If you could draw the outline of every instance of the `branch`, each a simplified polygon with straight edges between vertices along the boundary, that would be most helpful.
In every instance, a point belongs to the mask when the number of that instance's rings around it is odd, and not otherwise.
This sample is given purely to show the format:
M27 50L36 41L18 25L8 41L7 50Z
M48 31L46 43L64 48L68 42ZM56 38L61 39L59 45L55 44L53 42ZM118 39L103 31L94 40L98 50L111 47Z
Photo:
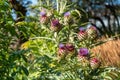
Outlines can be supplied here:
M23 21L25 18L22 16L26 16L26 11L27 13L26 6L25 8L22 4L21 5L19 1L15 0L9 0L10 4L11 4L13 9L17 12L17 21L15 22Z

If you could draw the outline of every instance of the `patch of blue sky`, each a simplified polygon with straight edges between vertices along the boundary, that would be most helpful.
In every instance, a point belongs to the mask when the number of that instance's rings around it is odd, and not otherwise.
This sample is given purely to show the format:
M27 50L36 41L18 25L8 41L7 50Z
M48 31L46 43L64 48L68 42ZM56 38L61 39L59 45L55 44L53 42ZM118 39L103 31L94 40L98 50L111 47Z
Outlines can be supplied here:
M31 0L33 5L36 4L37 4L38 0Z

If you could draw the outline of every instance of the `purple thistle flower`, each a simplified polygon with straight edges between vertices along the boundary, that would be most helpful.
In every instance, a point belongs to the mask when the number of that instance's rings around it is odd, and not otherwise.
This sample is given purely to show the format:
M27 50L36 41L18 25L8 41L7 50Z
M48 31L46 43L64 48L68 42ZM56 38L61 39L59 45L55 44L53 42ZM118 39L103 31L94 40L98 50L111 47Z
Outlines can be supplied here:
M40 14L42 17L46 16L46 12L45 11L41 11Z
M64 13L65 18L66 17L70 16L70 12L65 12L67 13Z
M79 51L78 55L83 56L87 56L89 52L87 48L80 48Z
M44 24L48 23L48 19L49 20L47 16L46 15L46 11L44 10L43 9L40 13L40 21L43 25Z
M65 45L61 43L60 42L59 47L60 49L64 49L65 47Z
M88 35L87 35L86 31L79 31L78 34L78 38L81 42L82 41L86 40Z
M85 32L85 28L84 27L80 27L79 30L83 32L84 30Z
M60 30L61 28L61 24L60 24L58 19L53 19L51 22L51 24L50 29L55 32Z
M59 20L55 19L51 21L51 26L56 27L60 25Z
M58 57L61 58L65 56L66 54L66 48L64 44L60 43L59 45L58 52Z
M95 26L90 26L86 31L88 35L88 38L91 39L95 39L96 38L98 34L97 29Z

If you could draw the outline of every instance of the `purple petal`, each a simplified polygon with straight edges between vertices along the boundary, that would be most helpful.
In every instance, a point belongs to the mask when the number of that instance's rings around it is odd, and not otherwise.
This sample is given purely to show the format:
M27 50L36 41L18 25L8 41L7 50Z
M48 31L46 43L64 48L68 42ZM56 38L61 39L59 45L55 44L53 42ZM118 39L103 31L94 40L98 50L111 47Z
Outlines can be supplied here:
M47 13L43 11L41 12L40 13L41 16L45 16L46 14Z
M70 12L67 12L63 15L66 16L70 16Z
M58 26L60 24L59 21L60 20L52 20L52 24L51 22L52 26Z
M66 46L64 44L60 43L59 46L59 48L64 48Z
M84 27L80 27L79 30L81 31L85 31L85 28Z
M83 56L87 56L89 52L87 48L80 48L79 51L79 55Z

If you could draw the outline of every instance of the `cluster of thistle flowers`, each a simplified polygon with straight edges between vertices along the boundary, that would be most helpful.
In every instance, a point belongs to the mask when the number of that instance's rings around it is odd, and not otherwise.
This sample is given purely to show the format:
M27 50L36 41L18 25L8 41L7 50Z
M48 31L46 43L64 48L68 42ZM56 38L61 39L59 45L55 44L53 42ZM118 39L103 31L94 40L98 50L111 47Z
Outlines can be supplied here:
M52 11L48 11L47 13L46 9L42 9L42 11L40 13L40 23L45 24L49 24L50 22L50 29L55 32L57 32L61 30L62 29L62 25L69 25L73 23L73 21L72 16L70 11L64 13L64 22L61 24L59 20L59 19L53 17L54 15ZM80 27L78 34L78 38L80 42L81 41L88 40L88 39L92 40L96 38L98 33L97 34L97 30L95 26L90 26L89 28L85 29L84 27Z
M64 14L64 21L62 25L59 20L59 19L53 17L54 14L51 13L53 12L47 13L45 9L43 9L40 13L40 23L45 24L51 23L50 24L50 29L55 32L57 32L61 30L63 24L64 25L69 25L73 23L71 12L69 11L65 13ZM65 43L67 44L60 44L58 50L58 58L59 60L67 58L65 59L71 59L71 58L74 54L75 56L76 50L73 44L69 43ZM88 61L91 67L91 68L95 69L93 68L98 68L100 65L100 61L96 58L94 58L90 59L89 56L89 50L86 48L80 48L77 55L79 61L85 62L83 61ZM86 29L82 27L80 29L78 33L78 38L80 41L84 41L86 39L94 39L97 35L97 30L95 26L90 26L90 27Z
M64 13L64 16L63 17L64 17L64 21L63 22L60 22L60 20L57 18L54 17L54 14L52 10L51 11L49 10L48 12L46 9L42 9L40 13L40 22L41 24L46 24L46 25L50 23L50 28L52 31L57 32L60 31L62 29L62 25L67 25L67 24L70 24L72 20L71 18L71 12L68 11L68 12ZM62 23L62 24L61 24Z
M77 56L76 56L78 61L80 61L80 63L84 63L82 64L87 63L88 63L88 66L89 64L92 69L96 69L99 68L100 64L100 62L98 58L93 58L95 57L91 58L90 57L90 53L88 49L86 48L80 48L77 52ZM59 46L58 51L57 55L58 53L58 58L59 60L64 59L69 59L70 57L70 60L72 56L76 54L76 50L73 44L71 43L69 43L63 44L61 43Z
M81 41L88 40L88 39L92 40L96 38L98 33L96 27L94 26L90 26L89 28L85 29L84 27L80 27L79 30L78 35L78 39Z

